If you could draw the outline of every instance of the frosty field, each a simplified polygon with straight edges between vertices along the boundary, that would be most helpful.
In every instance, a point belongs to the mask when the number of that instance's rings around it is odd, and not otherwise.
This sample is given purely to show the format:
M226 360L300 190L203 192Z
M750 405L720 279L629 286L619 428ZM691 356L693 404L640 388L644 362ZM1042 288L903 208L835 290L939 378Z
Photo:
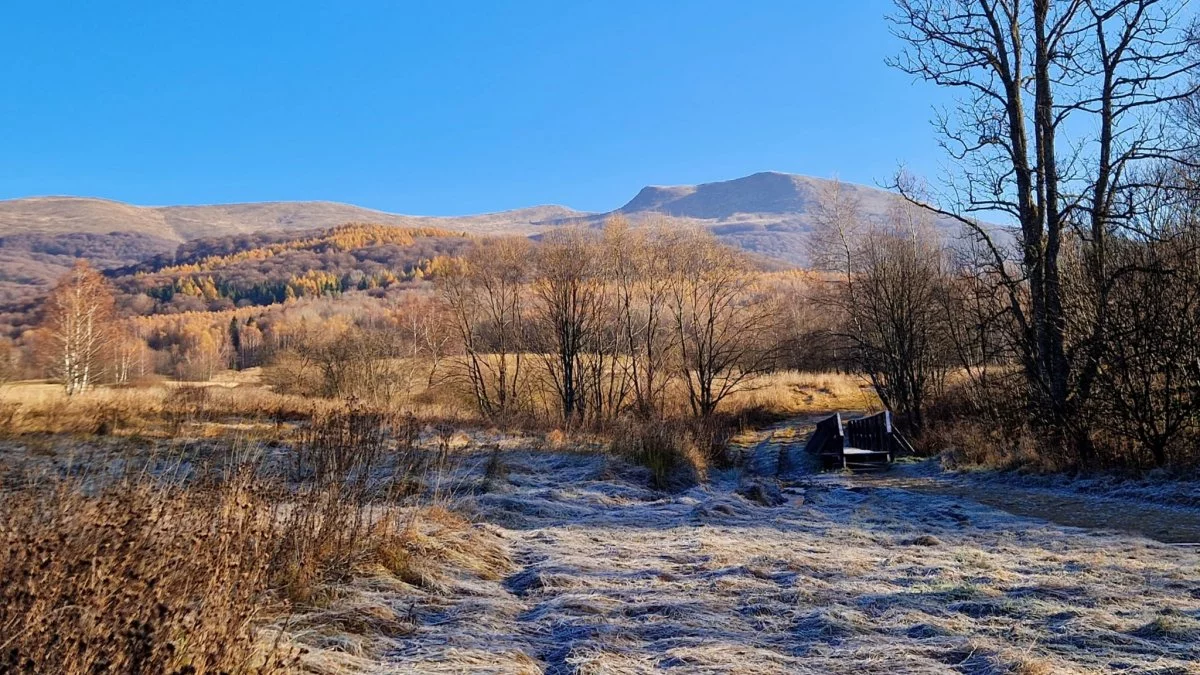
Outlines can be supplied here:
M1131 534L1075 528L1003 511L960 496L896 487L897 476L871 477L808 473L794 437L753 447L749 470L715 474L710 484L674 496L648 490L642 470L596 454L523 450L518 443L502 453L504 469L487 491L459 498L479 522L473 534L494 544L502 559L482 572L450 571L435 583L363 585L360 602L403 620L405 633L350 640L329 628L301 636L314 650L307 661L330 671L358 667L372 672L615 673L686 672L715 673L1046 673L1071 672L1200 673L1200 550ZM748 486L773 480L777 472L786 502L772 507L742 496ZM1086 509L1098 497L1062 493L1061 498ZM967 479L946 478L945 482L967 490Z

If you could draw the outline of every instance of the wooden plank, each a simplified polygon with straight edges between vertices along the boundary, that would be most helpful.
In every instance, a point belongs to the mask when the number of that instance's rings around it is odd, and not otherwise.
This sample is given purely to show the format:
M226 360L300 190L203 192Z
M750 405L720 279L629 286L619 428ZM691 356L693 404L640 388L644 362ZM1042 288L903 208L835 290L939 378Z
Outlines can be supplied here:
M814 431L806 444L806 451L812 454L825 455L840 455L844 442L844 433L840 414L835 414L818 422Z
M877 451L891 451L891 423L890 412L885 411L875 415L848 421L846 427L848 444L852 446Z

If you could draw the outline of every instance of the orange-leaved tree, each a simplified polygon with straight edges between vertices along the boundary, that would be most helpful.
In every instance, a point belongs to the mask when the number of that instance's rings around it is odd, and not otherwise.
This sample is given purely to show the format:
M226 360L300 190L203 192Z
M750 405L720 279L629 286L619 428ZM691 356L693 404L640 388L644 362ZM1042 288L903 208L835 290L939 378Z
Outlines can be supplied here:
M59 280L47 299L44 308L43 327L50 339L51 375L62 382L69 396L85 390L95 382L102 368L101 358L113 334L114 298L109 284L100 273L81 260Z

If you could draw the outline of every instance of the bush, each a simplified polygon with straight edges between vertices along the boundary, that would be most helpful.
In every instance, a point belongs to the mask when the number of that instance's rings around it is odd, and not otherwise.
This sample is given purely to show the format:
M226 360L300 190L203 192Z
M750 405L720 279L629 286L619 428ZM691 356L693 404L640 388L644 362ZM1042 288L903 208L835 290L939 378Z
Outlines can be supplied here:
M267 465L250 464L189 482L136 470L110 484L101 472L80 481L47 486L33 481L6 495L0 514L0 671L78 675L98 673L251 674L290 672L300 652L281 645L280 636L264 634L267 621L296 609L323 605L343 592L338 587L366 569L384 569L404 579L432 580L446 564L439 543L426 532L432 527L454 540L503 566L503 550L473 531L466 522L418 500L408 507L375 498L356 472L365 465L359 447L348 454L350 464L329 463L320 481L290 486L266 474ZM383 466L383 475L407 465L401 462ZM425 465L432 471L444 463L432 460Z
M650 469L652 484L656 489L670 490L685 489L707 480L708 463L705 453L697 442L696 427L683 422L654 421L645 423L630 423L615 429L612 447L614 452Z
M186 490L125 481L93 495L66 485L8 495L0 521L0 635L7 636L0 654L0 672L93 673L279 673L291 665L292 656L261 645L256 638L254 621L268 590L270 554L276 528L269 507L246 473L214 490Z

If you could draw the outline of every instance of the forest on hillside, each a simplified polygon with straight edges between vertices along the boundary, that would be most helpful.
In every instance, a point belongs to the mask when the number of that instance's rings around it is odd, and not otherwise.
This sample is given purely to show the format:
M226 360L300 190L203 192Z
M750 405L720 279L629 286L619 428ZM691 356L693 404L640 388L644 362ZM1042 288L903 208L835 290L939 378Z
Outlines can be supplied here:
M457 254L468 240L462 235L430 228L412 228L352 223L333 228L304 232L278 232L199 239L181 244L170 253L162 252L162 244L140 235L20 235L0 239L0 257L11 255L29 259L29 276L13 276L0 306L0 330L15 339L39 321L39 304L53 282L81 258L104 273L114 287L117 304L123 317L229 310L238 307L274 305L291 299L338 295L350 291L379 292L404 284L417 284L435 275L439 260ZM9 272L23 268L8 266Z

